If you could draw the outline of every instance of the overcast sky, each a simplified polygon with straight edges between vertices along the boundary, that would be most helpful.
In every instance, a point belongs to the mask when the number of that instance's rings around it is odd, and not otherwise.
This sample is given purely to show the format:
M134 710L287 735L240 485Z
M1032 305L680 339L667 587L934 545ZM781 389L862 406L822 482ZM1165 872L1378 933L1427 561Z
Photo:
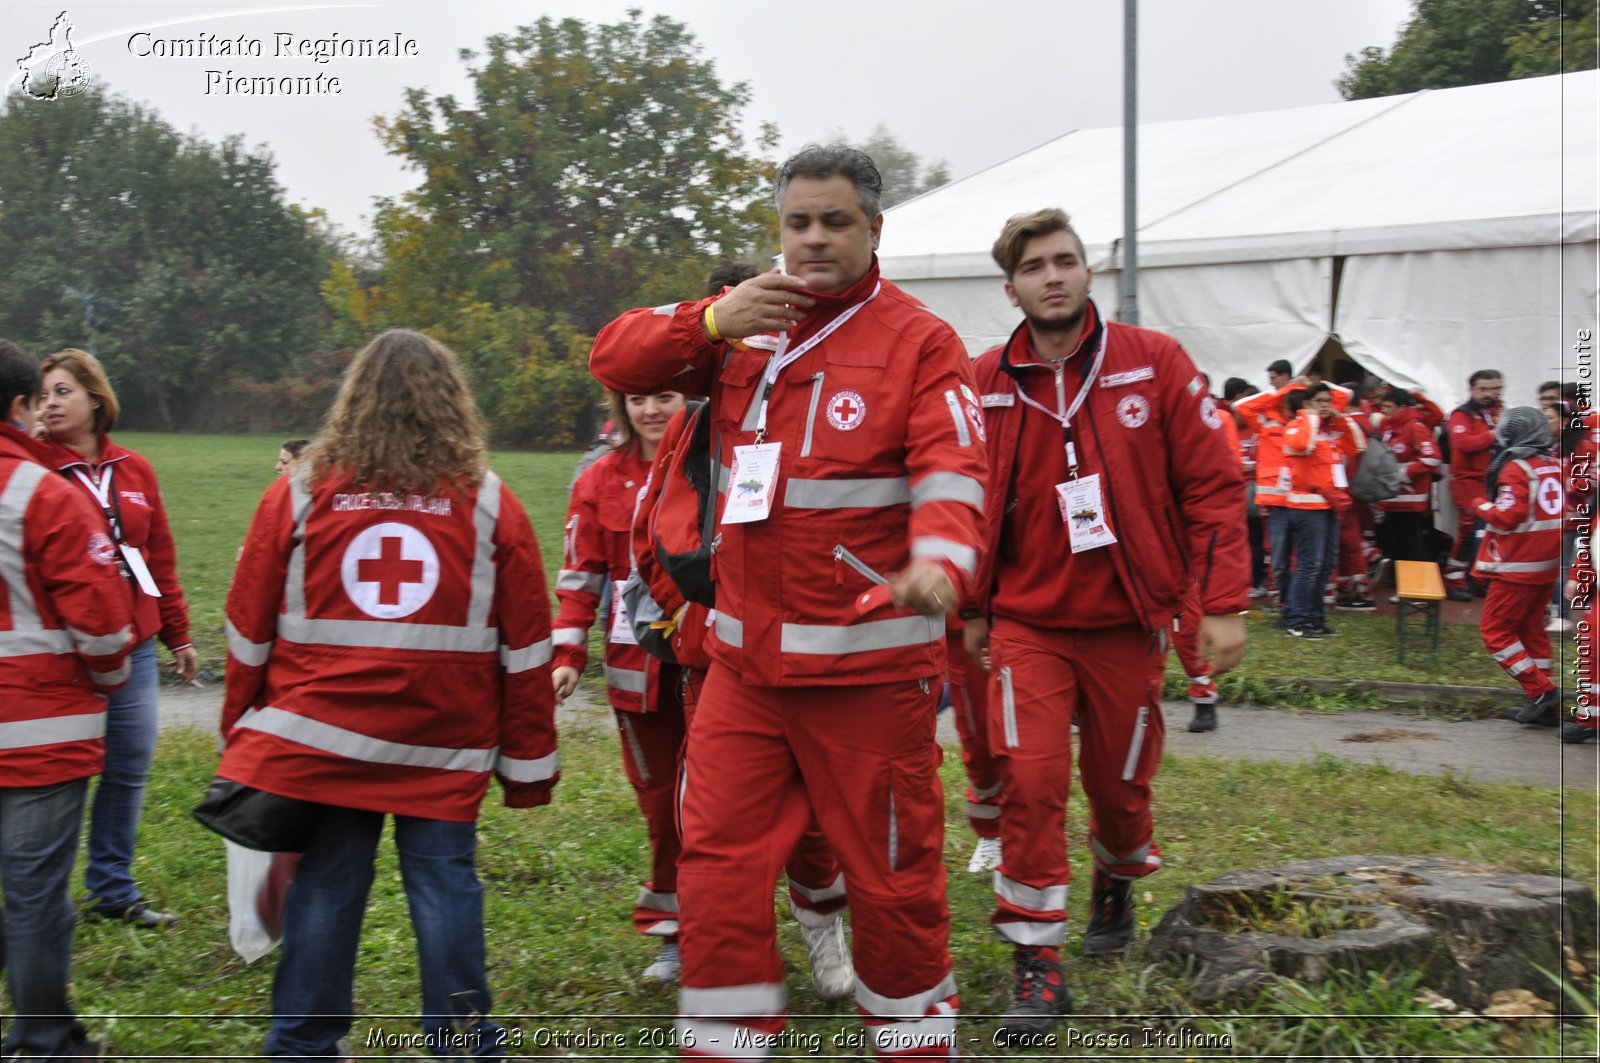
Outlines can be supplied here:
M879 122L926 159L944 159L957 179L1073 130L1121 123L1122 7L1120 0L852 0L818 0L765 5L755 0L637 0L646 15L664 13L687 24L724 81L747 81L752 91L746 128L776 122L785 152L837 130L860 140ZM631 5L606 1L529 3L393 0L369 4L276 6L256 3L73 5L74 43L100 83L151 106L176 128L215 140L234 134L271 149L290 200L322 209L351 232L365 233L374 197L396 195L418 180L382 150L371 127L373 115L397 113L407 87L471 98L459 51L544 15L613 22ZM1409 0L1142 0L1140 7L1140 119L1149 122L1336 102L1344 55L1368 45L1389 46L1410 12ZM335 60L325 64L272 55L280 33L303 38L414 38L415 56ZM3 26L7 76L31 46L46 39L62 5L8 4ZM232 75L339 77L341 93L294 97L223 94L218 80ZM154 42L202 35L260 40L262 57L162 57Z

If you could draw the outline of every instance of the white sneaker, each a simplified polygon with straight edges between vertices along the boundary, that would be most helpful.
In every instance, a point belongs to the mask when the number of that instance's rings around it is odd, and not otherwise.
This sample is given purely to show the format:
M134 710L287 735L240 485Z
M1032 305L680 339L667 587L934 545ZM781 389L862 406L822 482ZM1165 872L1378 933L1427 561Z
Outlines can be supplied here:
M968 873L979 874L996 869L1002 860L1002 845L1000 837L993 838L980 838L967 866Z
M643 971L643 979L663 984L670 984L678 981L681 968L681 958L679 946L676 941L668 941L663 944L661 951L656 960Z
M846 941L842 913L818 928L800 924L807 949L813 989L820 998L826 1001L841 1000L851 995L855 987L855 976L850 953Z
M1565 633L1571 629L1571 622L1567 619L1557 616L1551 618L1545 626L1545 631L1552 633Z

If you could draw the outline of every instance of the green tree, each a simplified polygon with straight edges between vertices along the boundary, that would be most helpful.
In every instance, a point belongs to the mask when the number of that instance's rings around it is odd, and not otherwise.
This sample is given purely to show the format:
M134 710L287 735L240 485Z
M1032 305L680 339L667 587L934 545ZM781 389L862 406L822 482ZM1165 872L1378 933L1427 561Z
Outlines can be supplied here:
M70 345L90 350L101 358L123 401L127 425L173 429L192 426L204 418L210 398L232 381L271 379L328 340L330 319L317 290L334 249L316 219L284 203L269 153L247 150L237 137L217 145L179 134L154 113L115 95L94 91L45 103L12 96L0 118L0 245L6 249L6 268L0 271L0 333L42 353Z
M1447 88L1595 68L1596 64L1596 0L1415 0L1412 19L1402 30L1390 51L1372 45L1345 57L1346 69L1336 83L1344 99L1372 98L1435 88Z
M374 220L382 280L364 285L351 272L333 277L325 292L343 319L367 327L393 323L428 329L465 358L485 412L501 441L571 443L590 435L599 392L572 351L624 308L668 302L702 290L712 260L764 254L775 248L776 218L770 195L775 131L766 127L754 153L746 150L739 126L750 92L744 84L723 85L684 24L632 10L622 22L599 25L549 18L488 39L481 54L463 50L473 88L471 104L408 89L402 111L375 123L385 145L424 177L419 189L381 205ZM589 396L583 413L553 415L536 400L543 393L565 411L576 393Z
M879 122L863 142L852 143L839 131L832 132L830 140L847 144L871 156L883 179L882 208L886 209L948 183L949 179L948 165L941 159L925 164L918 154L900 143L884 123Z

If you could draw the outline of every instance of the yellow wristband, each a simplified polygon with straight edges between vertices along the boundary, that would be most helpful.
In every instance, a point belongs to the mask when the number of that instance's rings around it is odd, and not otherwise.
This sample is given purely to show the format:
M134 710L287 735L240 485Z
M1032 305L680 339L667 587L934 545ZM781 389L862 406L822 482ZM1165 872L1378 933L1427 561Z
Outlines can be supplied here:
M723 338L717 328L714 315L714 303L710 303L705 307L703 318L706 331L713 342L723 342Z

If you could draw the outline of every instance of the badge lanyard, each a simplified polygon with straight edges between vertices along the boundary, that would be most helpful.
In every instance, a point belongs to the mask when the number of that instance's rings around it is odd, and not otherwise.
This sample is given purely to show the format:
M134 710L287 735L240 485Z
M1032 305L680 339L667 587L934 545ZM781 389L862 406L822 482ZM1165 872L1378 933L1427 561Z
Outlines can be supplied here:
M788 334L787 330L780 335L778 345L770 359L765 372L758 415L755 444L759 445L764 442L769 399L778 376L786 368L820 343L851 319L862 307L877 297L881 290L881 282L866 299L846 310L793 350L788 350Z
M123 535L120 517L120 504L113 489L113 469L109 466L105 466L97 478L86 475L80 468L74 467L73 471L76 476L90 491L99 503L110 527L113 541L120 544L123 540Z
M1085 377L1078 393L1064 414L1053 411L1031 398L1020 384L1016 385L1017 394L1024 403L1040 411L1062 426L1064 448L1068 466L1068 479L1078 478L1078 464L1071 423L1092 389L1102 365L1105 353L1109 329L1103 329L1100 342L1088 373Z

